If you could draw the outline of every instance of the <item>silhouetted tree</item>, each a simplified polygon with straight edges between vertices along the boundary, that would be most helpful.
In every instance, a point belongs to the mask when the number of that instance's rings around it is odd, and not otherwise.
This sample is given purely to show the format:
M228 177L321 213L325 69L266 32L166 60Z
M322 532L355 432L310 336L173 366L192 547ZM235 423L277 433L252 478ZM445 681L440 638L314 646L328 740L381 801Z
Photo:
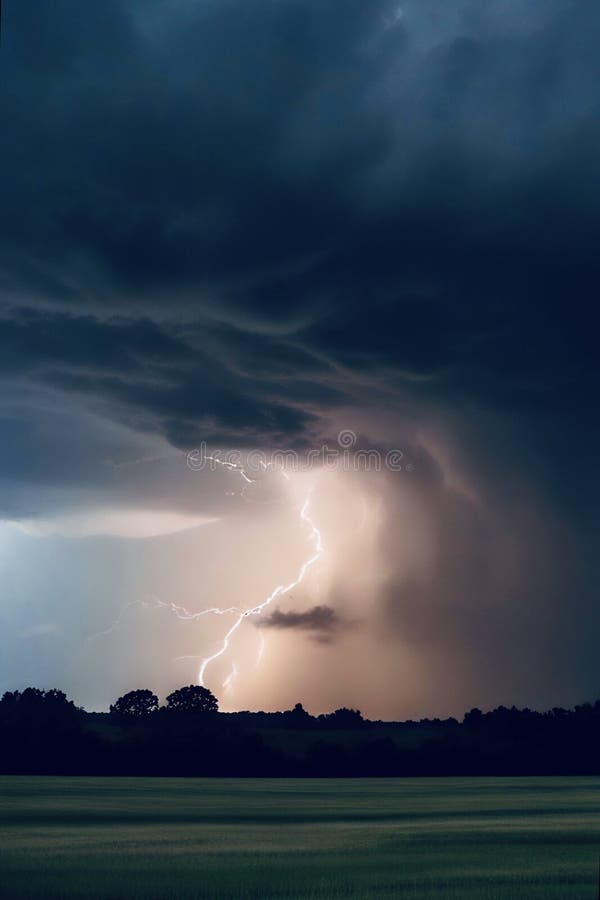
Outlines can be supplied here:
M23 708L53 710L75 709L73 702L69 700L63 692L56 689L51 689L46 691L36 688L30 687L22 691L6 692L0 701L0 711L6 711L10 709L15 709L17 705Z
M328 728L343 729L350 730L361 726L365 723L359 710L345 708L340 708L331 713L319 716L319 723Z
M209 689L199 685L189 685L176 690L167 697L167 708L176 712L193 713L212 713L218 711L218 702L216 698Z
M292 710L285 711L282 716L284 726L294 728L304 728L310 725L315 721L311 715L304 709L301 703L297 703Z
M483 714L481 710L477 708L473 708L464 715L463 721L466 726L470 728L476 729L480 727L483 720Z
M151 691L147 689L139 689L127 693L116 700L115 703L110 705L110 712L122 716L136 718L142 717L154 712L158 709L159 700L157 696Z
M51 771L58 771L62 765L69 771L75 769L78 745L84 713L76 708L62 691L28 688L23 691L6 692L0 701L0 758L4 772L38 772L42 774Z
M79 774L239 776L300 775L328 776L467 775L600 775L600 702L582 704L570 710L554 709L545 713L501 706L485 712L475 708L465 715L462 725L455 720L426 719L419 722L364 722L358 711L344 708L318 718L310 716L299 703L287 712L218 714L216 698L205 688L193 684L170 694L167 708L154 715L159 699L149 690L131 691L111 705L111 715L80 710L60 691L31 688L5 693L0 700L0 774ZM283 748L273 729L289 728ZM306 745L309 731L319 738L319 729L324 739ZM346 729L338 732L332 743L333 728Z
M56 729L73 723L78 716L78 711L73 702L69 700L62 691L54 689L46 691L30 687L22 691L6 692L0 701L0 721L9 721L14 725L21 724L26 725L29 729L34 728L41 730L45 728Z

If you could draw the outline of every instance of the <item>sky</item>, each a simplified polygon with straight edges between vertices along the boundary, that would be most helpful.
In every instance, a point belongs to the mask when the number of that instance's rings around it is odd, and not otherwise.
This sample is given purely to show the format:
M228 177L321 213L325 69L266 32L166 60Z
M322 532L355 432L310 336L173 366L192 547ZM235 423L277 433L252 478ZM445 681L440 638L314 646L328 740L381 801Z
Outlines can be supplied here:
M600 191L600 6L571 0L219 0L109 0L102 3L6 1L0 57L1 166L0 171L0 690L57 686L85 708L101 710L125 690L148 686L160 695L201 678L226 709L283 709L301 701L312 714L347 705L382 719L458 715L472 707L571 705L600 697L599 627L598 326Z

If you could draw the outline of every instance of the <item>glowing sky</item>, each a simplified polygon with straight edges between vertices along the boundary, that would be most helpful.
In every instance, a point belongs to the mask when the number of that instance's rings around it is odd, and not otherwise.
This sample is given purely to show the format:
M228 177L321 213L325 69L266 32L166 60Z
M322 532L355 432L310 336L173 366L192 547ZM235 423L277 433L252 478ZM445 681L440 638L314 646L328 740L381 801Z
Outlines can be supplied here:
M100 710L125 689L148 686L161 694L196 680L203 660L217 652L237 614L193 616L207 608L252 610L279 586L292 584L323 542L299 584L244 621L204 676L225 709L276 709L301 701L314 713L347 704L377 718L457 714L472 706L571 704L598 696L598 653L597 321L600 121L600 8L563 0L405 0L107 0L103 2L4 3L0 106L6 137L2 142L0 246L0 691L32 685L63 688L78 702ZM309 471L260 471L249 485L236 469L195 470L186 456L205 441L210 451L308 452L336 444L343 429L358 436L353 450L402 451L400 468L372 471L315 463Z

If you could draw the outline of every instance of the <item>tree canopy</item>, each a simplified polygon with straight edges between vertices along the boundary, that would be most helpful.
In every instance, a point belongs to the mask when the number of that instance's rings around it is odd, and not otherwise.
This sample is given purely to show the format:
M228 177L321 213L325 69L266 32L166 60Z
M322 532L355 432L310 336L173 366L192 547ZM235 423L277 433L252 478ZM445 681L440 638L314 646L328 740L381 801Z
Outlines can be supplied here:
M157 711L159 704L159 699L153 692L147 689L140 689L131 691L118 698L110 707L111 713L129 717L142 717Z
M191 685L180 688L166 697L167 704L167 709L179 712L211 713L218 711L218 702L216 698L210 690L200 685Z

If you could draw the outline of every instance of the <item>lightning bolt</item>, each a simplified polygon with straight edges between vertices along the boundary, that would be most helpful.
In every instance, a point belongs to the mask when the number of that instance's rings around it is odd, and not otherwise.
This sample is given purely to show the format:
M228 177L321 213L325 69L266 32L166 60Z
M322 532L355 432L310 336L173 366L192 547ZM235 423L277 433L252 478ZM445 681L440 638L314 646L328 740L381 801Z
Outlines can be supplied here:
M173 613L175 617L183 621L193 621L210 614L223 615L242 612L237 607L225 608L213 607L193 613L181 606L152 597L150 599L130 601L123 606L114 622L107 629L89 636L86 640L91 641L111 634L118 629L128 610L133 608L152 609L166 609ZM256 483L256 479L250 478L242 465L225 460L217 456L204 456L205 460L221 466L240 475L247 484ZM200 656L182 656L175 659L200 659ZM245 499L245 486L239 494ZM227 493L233 495L232 491Z
M259 668L262 661L265 649L265 640L264 636L260 633L260 638L259 647L256 660L254 667L255 669Z
M223 682L222 686L225 690L229 690L233 683L239 672L236 662L234 660L231 672Z
M256 479L253 479L248 476L243 465L220 459L218 456L204 456L205 460L222 466L232 471L237 471L247 484L251 484L256 483ZM266 464L262 464L266 467Z
M316 563L323 553L323 546L321 533L308 513L309 505L311 497L309 493L300 511L300 518L302 522L308 524L311 532L310 536L315 545L314 553L302 563L296 578L288 584L278 586L260 603L240 613L234 623L224 636L221 646L215 653L203 659L198 672L198 683L203 686L207 668L216 660L226 653L229 648L231 639L246 618L255 615L259 615L278 598L283 596L301 584L310 568Z
M147 600L130 602L125 605L112 625L106 630L90 636L87 640L93 640L110 634L118 628L128 610L135 607L159 609L165 609L182 621L196 621L207 615L232 615L236 616L232 625L226 633L219 648L211 656L179 656L177 660L199 659L198 684L203 685L208 667L227 652L232 638L245 620L251 616L258 616L277 599L284 596L301 584L309 571L316 564L323 552L322 534L309 514L309 509L312 492L309 492L301 506L299 516L301 523L309 527L309 537L314 547L312 554L302 563L295 578L287 584L280 584L261 602L244 610L234 606L226 608L212 607L196 612L189 611L186 607L154 598ZM240 495L245 499L246 486L257 482L257 479L251 478L242 465L221 459L217 456L208 456L204 459L238 474L245 483ZM226 690L231 687L239 672L238 666L234 660L231 672L222 684ZM262 634L255 668L259 666L264 652L264 639ZM290 480L288 473L281 469L280 474L286 481ZM262 462L263 467L266 471L270 467Z
M240 613L240 609L236 607L223 608L215 607L205 609L198 612L191 612L185 607L153 597L143 600L137 600L127 603L121 610L118 616L109 628L88 637L88 642L113 633L121 623L127 611L132 608L155 609L166 609L181 621L195 621L207 615L223 615ZM191 658L189 657L178 657L178 659Z

